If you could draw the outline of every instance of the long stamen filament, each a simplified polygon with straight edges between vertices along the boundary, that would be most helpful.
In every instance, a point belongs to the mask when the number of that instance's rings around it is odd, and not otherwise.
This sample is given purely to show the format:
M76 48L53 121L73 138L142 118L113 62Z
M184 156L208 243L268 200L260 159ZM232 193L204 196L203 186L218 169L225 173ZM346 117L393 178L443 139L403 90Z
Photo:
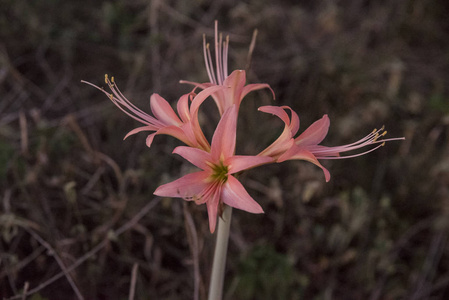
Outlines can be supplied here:
M210 82L217 85L223 85L224 80L228 77L228 58L229 38L227 35L225 40L220 32L218 34L218 21L215 24L215 36L214 40L215 46L215 68L210 49L210 45L206 41L205 35L203 35L203 51L206 69Z
M384 126L379 129L375 129L369 134L360 140L350 144L337 147L328 147L322 146L314 147L308 150L313 152L317 159L340 159L351 158L364 155L373 151L385 145L385 143L389 141L400 140L405 140L402 138L378 139L387 135L387 131L384 131ZM342 153L362 148L370 145L374 145L379 144L373 148L361 153L345 156L340 156L340 153Z
M203 37L203 48L205 63L207 72L211 83L217 84L216 78L215 77L215 73L213 65L212 58L210 52L210 47L208 43L206 43L206 38L204 34Z

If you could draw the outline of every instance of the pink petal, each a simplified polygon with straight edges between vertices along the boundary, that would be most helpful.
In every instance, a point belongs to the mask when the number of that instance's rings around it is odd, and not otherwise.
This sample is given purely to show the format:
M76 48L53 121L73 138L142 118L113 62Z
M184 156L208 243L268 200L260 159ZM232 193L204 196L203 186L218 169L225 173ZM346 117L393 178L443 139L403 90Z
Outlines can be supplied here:
M249 93L253 91L262 89L267 88L272 92L273 98L274 100L275 98L275 94L270 86L271 85L258 83L259 84L249 84L245 86L242 90L241 96L239 97L243 98Z
M149 135L148 136L146 139L146 143L147 147L151 147L151 145L155 136L158 133L154 133Z
M174 149L173 153L177 154L181 156L190 162L194 165L204 170L210 169L210 168L207 164L208 161L211 161L211 157L210 153L207 152L197 148L195 148L184 146L179 146Z
M181 120L179 118L176 114L173 109L167 101L159 95L157 94L153 94L150 99L150 104L153 115L160 121L167 125L176 125L178 126L182 124Z
M299 118L297 114L288 106L280 106L282 107L274 106L263 106L258 108L258 110L266 113L270 113L277 116L278 117L284 122L286 126L288 126L291 132L291 135L294 136L297 132L299 128L300 124ZM289 109L291 113L291 119L285 111L285 109Z
M279 157L278 162L281 162L287 160L305 160L310 162L316 165L322 169L324 173L326 181L327 183L330 179L330 174L328 170L321 165L317 159L311 152L296 146L294 146L291 148L282 155Z
M279 107L273 106L263 106L259 108L260 111L273 114L279 117L285 124L284 130L278 139L260 153L259 152L259 156L268 156L272 157L276 159L286 151L291 148L294 142L293 137L299 129L299 119L297 115L290 107L286 106ZM291 112L291 120L285 110L285 109L289 109Z
M218 124L212 139L211 150L212 159L215 161L233 156L235 149L236 138L237 112L236 105L233 105L225 111L221 118Z
M284 130L277 140L275 141L265 149L257 155L260 156L268 156L274 158L272 159L276 159L286 151L291 148L294 144L294 140L288 128L289 127L285 127Z
M192 101L190 108L190 114L192 119L197 117L198 110L200 106L206 99L217 91L226 89L226 87L222 86L217 86L215 85L205 89L196 95Z
M189 101L191 95L190 93L182 96L181 97L178 101L177 106L177 111L183 123L184 122L185 123L189 121L190 120Z
M236 178L232 176L228 176L228 179L224 185L222 190L221 197L222 201L226 204L233 207L252 213L263 213L263 209L261 207L247 192L243 186Z
M155 190L154 194L159 196L166 197L177 197L182 198L189 201L194 200L199 201L203 192L210 184L206 182L209 175L207 172L201 171L189 174L188 174L176 180L166 184L161 185Z
M224 102L224 108L225 110L236 103L238 108L243 97L241 97L243 89L245 85L246 81L246 72L243 70L235 70L224 80L223 85L230 88L229 93L223 100Z
M290 125L290 119L288 115L282 107L276 106L262 106L258 108L259 111L272 114L280 118L287 126Z
M185 134L183 129L177 126L168 126L160 129L155 133L158 134L163 134L172 136L180 140L186 144L190 146L192 146L197 142L194 140L190 140Z
M330 121L327 115L324 115L320 120L316 121L311 125L300 135L295 139L295 143L302 146L311 145L317 145L326 137L330 123Z
M227 163L229 167L229 174L233 174L238 172L252 168L265 164L272 162L274 160L270 157L254 156L232 156L226 161L226 165Z
M226 101L227 97L230 97L230 94L229 89L225 89L227 90L220 90L216 92L211 95L215 102L219 111L220 116L223 114L227 107L227 103Z
M208 199L206 203L207 207L209 222L210 232L212 233L215 231L217 218L218 207L220 200L221 190L221 186L214 190Z
M146 131L157 131L158 129L157 127L152 125L147 125L149 126L144 126L136 128L127 133L125 137L123 138L125 139L130 136L135 134L139 132Z

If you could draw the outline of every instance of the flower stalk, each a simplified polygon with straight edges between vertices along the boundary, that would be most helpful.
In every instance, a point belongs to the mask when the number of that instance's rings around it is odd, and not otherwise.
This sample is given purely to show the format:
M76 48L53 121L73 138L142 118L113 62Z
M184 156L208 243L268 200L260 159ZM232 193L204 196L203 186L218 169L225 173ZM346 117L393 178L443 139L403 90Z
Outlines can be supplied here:
M211 279L209 289L208 300L217 300L222 299L225 269L228 243L230 230L230 226L232 214L232 207L225 204L223 213L218 222L217 236L212 269L211 275Z

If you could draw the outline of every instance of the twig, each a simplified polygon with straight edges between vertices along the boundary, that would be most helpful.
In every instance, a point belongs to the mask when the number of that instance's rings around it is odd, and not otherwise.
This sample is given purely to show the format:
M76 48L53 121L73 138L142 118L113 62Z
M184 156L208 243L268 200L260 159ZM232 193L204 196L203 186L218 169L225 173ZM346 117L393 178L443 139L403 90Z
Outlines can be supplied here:
M155 43L151 48L151 67L152 65L151 73L153 74L152 79L152 85L154 90L160 92L162 85L160 75L159 77L161 66L161 55L159 43ZM159 25L159 15L161 0L155 0L150 2L149 17L148 15L151 37L156 37L160 34Z
M84 298L73 280L61 258L59 256L54 248L47 242L34 231L32 229L26 228L24 229L31 234L41 245L47 249L49 254L53 256L62 270L68 281L78 298L79 299L84 299Z
M29 282L27 280L24 285L23 294L22 299L20 300L25 300L26 298L26 294L28 290L29 286Z
M129 221L115 231L114 235L117 237L131 228L153 208L160 202L160 198L155 198L145 206ZM73 264L70 267L66 268L66 272L69 272L75 269L85 261L89 259L109 243L110 239L110 234L105 239L92 249L80 258ZM35 288L27 292L25 295L26 296L39 292L42 289L64 276L65 272L60 272L45 282L41 284ZM16 300L21 298L21 295L12 297L8 300Z
M38 257L41 253L45 251L45 248L42 246L40 246L34 250L30 255L21 260L16 264L12 266L15 272L19 271L25 267L31 262ZM10 277L8 268L6 268L0 272L0 280L6 275Z
M135 293L136 281L137 279L138 263L134 263L132 270L131 281L129 295L129 300L134 300Z
M256 28L253 32L253 33L249 49L247 57L247 61L245 69L247 73L248 72L250 68L252 57L253 52L255 48L258 31Z
M432 242L430 246L425 260L423 264L421 273L417 280L414 284L414 291L410 298L412 300L418 299L422 299L426 296L426 291L430 289L429 284L431 281L437 267L440 261L444 251L447 238L446 233L440 232L433 237Z
M27 121L26 118L25 113L21 110L19 113L20 134L21 140L21 153L26 156L27 154L28 156L28 144L29 146L28 139Z
M77 296L78 299L83 300L84 298L79 290L76 285L63 262L57 253L56 250L33 230L25 227L24 229L30 234L43 246L48 250L49 254L53 256L62 270L69 283Z

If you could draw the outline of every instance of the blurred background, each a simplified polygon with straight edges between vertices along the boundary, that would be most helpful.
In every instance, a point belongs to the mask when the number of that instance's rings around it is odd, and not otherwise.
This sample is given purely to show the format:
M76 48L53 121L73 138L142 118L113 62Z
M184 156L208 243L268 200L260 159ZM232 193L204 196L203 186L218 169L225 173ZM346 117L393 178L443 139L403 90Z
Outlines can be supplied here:
M277 95L275 100L264 90L251 93L242 104L237 154L256 154L272 142L280 133L284 125L275 117L256 111L260 105L290 105L301 118L301 130L328 113L332 124L323 145L336 146L356 141L384 124L390 137L404 136L406 141L390 143L369 155L346 160L322 161L333 175L327 184L321 170L308 162L292 161L251 170L239 178L265 211L262 216L234 210L228 256L225 290L226 299L448 299L449 295L449 139L449 2L443 0L337 1L198 0L148 1L0 0L0 296L5 299L129 299L133 290L135 299L193 299L196 284L200 300L207 292L215 237L209 233L206 208L178 199L159 199L152 194L157 187L193 170L192 166L171 152L179 143L169 136L158 136L149 150L145 145L145 132L122 141L127 132L140 125L117 109L103 93L79 81L86 80L104 87L104 73L114 77L125 96L148 113L150 95L156 92L172 103L192 87L179 84L179 79L208 82L202 54L202 33L212 41L214 20L218 20L220 31L230 35L230 69L245 69L253 30L258 29L257 41L248 73L248 83L269 83ZM206 103L203 112L205 133L210 137L217 121L208 117L216 112ZM23 291L33 292L26 298Z

